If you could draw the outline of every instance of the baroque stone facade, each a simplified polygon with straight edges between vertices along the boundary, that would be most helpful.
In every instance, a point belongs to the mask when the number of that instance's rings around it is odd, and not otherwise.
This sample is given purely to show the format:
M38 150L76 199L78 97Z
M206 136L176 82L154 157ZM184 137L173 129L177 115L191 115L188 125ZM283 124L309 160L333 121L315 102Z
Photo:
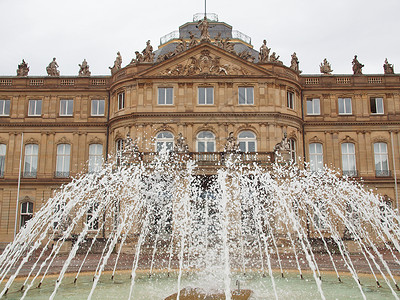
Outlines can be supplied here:
M95 172L101 163L101 159L121 148L127 139L132 139L137 150L143 152L157 151L163 146L181 152L193 153L193 157L202 152L222 152L230 142L235 151L255 152L270 158L276 146L285 135L285 146L293 159L310 162L310 168L317 170L325 164L364 183L386 197L391 205L396 206L397 194L395 182L400 174L400 75L393 74L393 67L386 62L385 75L361 75L362 66L354 57L354 75L334 75L328 62L321 64L321 75L300 74L297 53L292 54L291 66L285 66L264 42L258 53L246 38L233 36L230 25L211 20L198 22L190 22L180 27L179 36L170 36L154 52L149 40L141 55L137 50L135 59L124 68L119 51L109 76L90 76L86 60L80 66L79 76L73 77L60 76L55 58L47 69L49 76L32 77L21 71L14 77L0 77L0 240L5 243L13 240L15 221L17 230L60 186L81 172ZM204 166L203 174L213 174L213 167ZM18 176L21 175L21 185L18 193ZM28 69L24 60L21 69Z

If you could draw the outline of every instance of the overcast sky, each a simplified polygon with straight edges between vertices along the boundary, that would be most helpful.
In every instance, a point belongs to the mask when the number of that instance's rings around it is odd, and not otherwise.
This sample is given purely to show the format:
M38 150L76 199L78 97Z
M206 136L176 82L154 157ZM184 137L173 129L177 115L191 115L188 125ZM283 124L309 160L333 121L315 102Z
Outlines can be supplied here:
M47 75L45 69L53 57L57 58L61 75L77 75L80 63L86 58L93 75L109 75L117 51L121 52L124 66L130 62L136 50L143 51L147 39L157 49L160 37L179 28L183 24L192 20L194 14L204 11L204 0L189 1L175 0L162 0L144 1L122 0L105 1L101 0L0 0L0 76L16 75L17 66L24 57L30 68L30 75ZM254 48L259 50L263 40L267 39L267 45L280 56L285 65L290 65L290 55L295 51L300 61L300 68L304 74L319 74L319 65L326 56L336 74L352 74L351 61L356 53L364 66L363 74L382 74L384 58L395 65L395 72L400 73L400 0L274 0L252 0L248 1L228 0L208 0L207 11L211 13L217 13L220 21L230 24L233 28L251 37Z

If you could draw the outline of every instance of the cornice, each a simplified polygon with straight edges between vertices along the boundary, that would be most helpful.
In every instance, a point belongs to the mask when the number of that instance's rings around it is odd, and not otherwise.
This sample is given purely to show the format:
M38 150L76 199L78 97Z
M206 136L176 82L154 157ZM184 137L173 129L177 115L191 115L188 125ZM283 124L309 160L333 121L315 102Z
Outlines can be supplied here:
M305 127L310 126L314 126L312 127L319 126L334 126L336 127L343 126L386 126L395 125L400 126L400 121L373 121L375 122L367 121L355 121L347 122L329 121L325 122L321 121L315 122L305 121L304 124Z
M18 123L4 122L0 122L0 127L21 127L25 128L28 127L41 128L62 127L107 127L107 122L96 123L92 122L63 122L41 123L30 123L24 122Z

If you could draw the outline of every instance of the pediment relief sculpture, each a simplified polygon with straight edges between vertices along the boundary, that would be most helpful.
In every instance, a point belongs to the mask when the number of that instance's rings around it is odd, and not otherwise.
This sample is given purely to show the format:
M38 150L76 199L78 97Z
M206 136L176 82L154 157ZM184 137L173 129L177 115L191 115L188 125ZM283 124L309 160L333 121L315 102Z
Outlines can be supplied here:
M36 139L32 137L28 139L25 141L25 144L39 144L39 141Z
M249 70L240 66L232 64L227 61L221 61L221 57L216 55L212 55L209 50L202 50L200 55L192 56L182 63L177 64L162 71L158 74L165 76L183 76L185 75L190 76L207 74L212 75L249 75L252 73Z
M89 144L103 144L103 140L99 138L96 136L94 137L89 140Z
M322 145L322 140L320 139L316 136L315 136L309 140L309 143L321 143Z
M346 134L345 138L342 139L342 142L345 143L351 143L355 144L356 142L354 139L347 135Z
M64 136L62 137L58 140L56 144L71 144L71 141L67 138Z
M372 138L373 143L379 143L379 142L383 143L387 143L387 139L382 136L377 136Z

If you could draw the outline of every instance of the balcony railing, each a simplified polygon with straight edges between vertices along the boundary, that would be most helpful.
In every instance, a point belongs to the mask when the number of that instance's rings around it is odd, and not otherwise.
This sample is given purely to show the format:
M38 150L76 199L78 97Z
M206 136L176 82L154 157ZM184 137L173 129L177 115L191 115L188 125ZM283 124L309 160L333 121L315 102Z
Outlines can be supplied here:
M343 170L342 172L343 176L354 177L358 177L358 173L357 170Z
M375 176L378 177L390 177L391 175L391 171L389 170L376 170L375 172Z
M37 172L36 170L34 171L24 171L22 175L23 175L24 178L36 178L37 176Z
M56 178L69 178L70 174L69 171L55 171L54 176Z

